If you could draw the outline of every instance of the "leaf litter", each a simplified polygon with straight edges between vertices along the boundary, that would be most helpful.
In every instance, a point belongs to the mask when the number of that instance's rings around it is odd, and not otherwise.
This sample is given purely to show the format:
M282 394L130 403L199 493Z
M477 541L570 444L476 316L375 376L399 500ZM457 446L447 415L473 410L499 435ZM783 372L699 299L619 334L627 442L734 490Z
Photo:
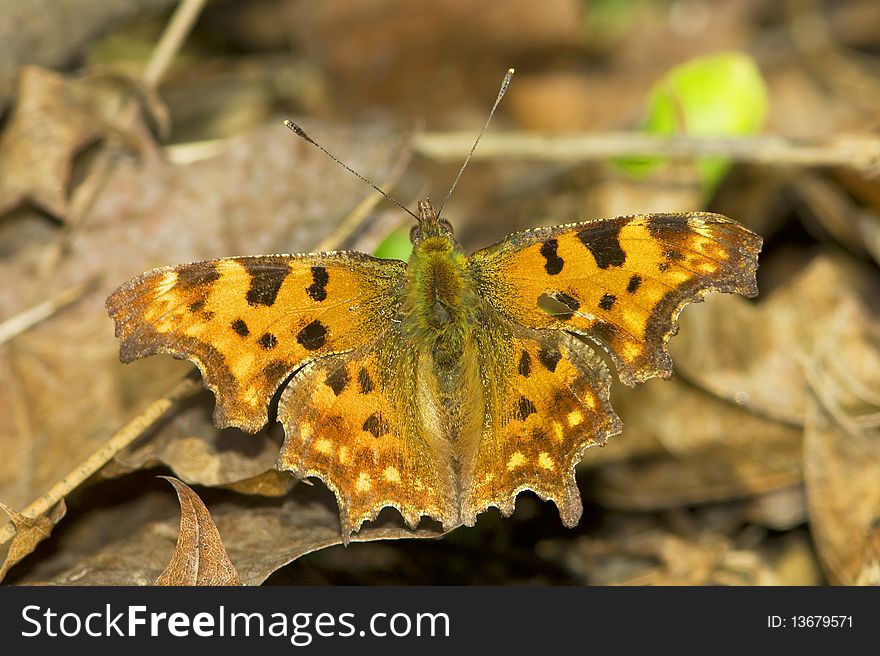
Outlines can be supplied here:
M278 24L295 16L294 39L304 41L296 75L263 54L240 60L190 52L168 72L160 90L177 138L215 136L217 141L162 150L146 130L164 125L164 110L137 82L93 74L111 61L80 74L20 67L0 139L0 271L0 319L8 320L82 285L88 292L13 335L0 350L0 485L0 499L11 518L2 573L13 583L151 584L177 559L165 579L199 581L197 527L208 554L227 553L219 581L236 571L242 582L522 582L708 584L876 584L880 578L880 455L878 451L878 235L880 197L866 167L734 165L710 201L710 208L740 219L766 237L756 302L718 294L682 313L680 334L670 341L677 377L612 393L626 430L604 449L588 451L578 474L587 512L577 530L561 530L550 509L523 494L509 520L487 513L475 527L439 537L430 527L413 534L388 517L355 538L379 542L340 547L335 505L321 486L298 485L274 469L279 429L272 425L254 436L211 426L212 395L188 392L107 465L66 496L47 503L37 518L19 514L118 433L121 426L165 395L191 367L160 357L121 367L111 328L101 308L104 296L123 279L155 266L229 255L313 250L367 193L326 159L286 135L273 113L281 106L305 108L310 132L353 167L380 183L387 178L414 116L427 116L434 126L471 130L480 122L499 70L529 61L496 123L563 132L636 129L651 86L683 61L723 49L749 50L770 91L766 132L815 144L854 143L854 161L870 162L878 80L835 49L842 79L804 57L797 40L775 40L789 28L789 10L759 2L761 20L741 3L725 2L700 25L643 6L613 28L572 0L560 0L539 11L525 1L505 10L506 25L474 51L459 30L460 0L445 0L429 25L405 3L395 3L393 22L376 15L359 18L357 3L322 4L280 1L268 15L261 5L205 9L211 24L242 44L279 43ZM675 161L639 181L603 163L499 162L489 159L471 168L449 208L467 250L483 246L518 228L611 214L706 208L695 158ZM850 7L824 7L814 16L835 26L834 36L851 49L873 41L872 20L849 21L847 11L877 12L872 3L854 0ZM404 201L424 195L423 180L449 180L453 166L421 160L396 194ZM170 473L199 489L205 511L189 490L184 513L153 483L155 473ZM468 23L477 34L498 18L491 7ZM361 55L379 44L388 61L377 78L375 60ZM254 83L254 70L284 75L277 84ZM376 129L376 108L397 118ZM135 120L113 109L135 102ZM588 73L569 62L592 57ZM564 43L567 56L550 56Z

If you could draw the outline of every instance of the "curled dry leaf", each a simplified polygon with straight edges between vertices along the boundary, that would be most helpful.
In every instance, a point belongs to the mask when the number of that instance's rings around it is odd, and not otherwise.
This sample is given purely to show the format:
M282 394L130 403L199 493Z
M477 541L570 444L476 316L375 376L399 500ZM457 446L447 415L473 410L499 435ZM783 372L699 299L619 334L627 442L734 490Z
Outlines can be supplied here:
M164 477L174 486L180 503L181 515L179 532L175 549L170 561L165 569L156 580L155 584L162 586L193 585L212 586L241 585L241 581L225 549L217 528L209 512L197 494L189 487L178 479L171 477Z
M10 568L34 550L39 543L50 535L53 528L64 516L66 512L65 501L61 501L46 515L35 518L27 517L0 502L0 509L6 512L16 529L15 537L9 542L0 569L0 582L4 579Z
M230 560L234 563L243 585L259 585L276 570L306 554L342 543L337 509L327 491L307 486L300 486L284 499L245 499L237 497L211 505L211 515L220 534ZM25 577L21 583L44 583L60 585L150 585L163 570L174 548L178 519L151 522L115 543L101 546L98 551L67 568L47 581ZM441 534L430 529L414 530L395 526L369 526L353 536L351 543L410 538L436 538Z
M826 336L824 348L818 349L807 368L813 391L808 407L804 455L810 524L817 549L831 581L845 585L862 584L880 585L880 327L863 305L843 304L835 314L834 328Z
M75 156L88 146L108 136L125 138L143 148L148 145L143 136L143 125L137 122L127 126L122 124L121 109L133 86L126 87L108 78L66 78L52 71L29 66L22 69L16 102L8 125L0 138L0 215L28 201L59 219L67 219L70 209L69 186Z

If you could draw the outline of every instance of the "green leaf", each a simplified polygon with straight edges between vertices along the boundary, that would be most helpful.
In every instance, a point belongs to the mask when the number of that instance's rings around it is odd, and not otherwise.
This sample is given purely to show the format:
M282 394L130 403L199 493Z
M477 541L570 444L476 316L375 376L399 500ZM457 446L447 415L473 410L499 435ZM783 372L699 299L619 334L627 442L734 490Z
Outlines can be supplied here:
M377 247L373 253L377 257L387 259L395 259L404 261L408 260L412 251L412 244L409 237L410 230L408 226L402 226L388 234Z
M752 57L742 53L730 52L695 58L670 70L653 88L648 98L646 116L641 129L649 134L666 135L681 133L697 136L731 136L752 134L760 130L765 119L768 101L765 83ZM729 162L721 158L702 158L699 164L704 192L711 193L729 168ZM665 158L623 158L616 162L623 170L635 176L645 175L663 163Z

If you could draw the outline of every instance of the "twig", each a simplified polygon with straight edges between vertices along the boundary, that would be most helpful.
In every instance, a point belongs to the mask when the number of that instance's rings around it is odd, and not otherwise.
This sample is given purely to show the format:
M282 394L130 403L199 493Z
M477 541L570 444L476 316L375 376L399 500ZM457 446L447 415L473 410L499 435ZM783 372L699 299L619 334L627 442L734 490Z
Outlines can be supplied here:
M155 89L164 75L173 58L189 34L205 4L207 0L183 0L176 9L152 53L142 78L148 88Z
M698 137L685 135L659 136L631 132L583 133L556 135L517 132L496 134L485 136L474 157L484 160L511 159L515 158L556 161L579 161L602 160L626 156L659 156L682 159L713 156L751 163L802 166L843 166L853 168L869 175L876 175L880 170L880 138L870 135L842 135L825 142L802 141L776 136L726 137ZM473 138L471 132L451 132L447 133L425 133L414 137L414 151L422 155L439 160L459 160L468 152Z
M29 308L0 323L0 345L1 345L38 323L54 314L62 308L82 298L94 283L95 278L86 282L67 289L57 294L53 297L43 302Z
M25 517L36 518L46 513L88 478L99 470L122 450L143 434L148 428L152 426L176 403L191 396L202 389L201 382L189 377L182 380L164 397L154 402L143 412L133 419L68 474L21 512ZM0 530L0 547L16 535L13 523L9 523Z

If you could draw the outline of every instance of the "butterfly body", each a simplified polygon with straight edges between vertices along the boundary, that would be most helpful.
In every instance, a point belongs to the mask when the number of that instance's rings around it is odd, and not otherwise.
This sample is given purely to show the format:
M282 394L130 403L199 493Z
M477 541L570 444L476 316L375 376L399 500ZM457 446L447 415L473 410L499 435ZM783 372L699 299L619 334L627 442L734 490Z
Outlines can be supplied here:
M529 490L557 504L564 525L575 526L582 511L573 471L588 446L600 445L623 428L609 401L611 378L606 364L587 343L596 344L608 354L625 384L672 375L666 345L682 307L712 291L756 295L755 272L762 239L728 218L708 213L638 215L526 230L467 257L455 240L450 226L426 200L420 203L410 262L383 260L353 252L227 258L157 269L131 279L107 299L125 361L159 352L194 361L218 399L214 423L256 431L266 423L269 400L282 385L277 417L286 430L278 467L301 477L318 476L337 496L344 539L387 505L397 508L413 527L426 514L448 527L474 523L477 515L493 505L509 515L519 492Z

